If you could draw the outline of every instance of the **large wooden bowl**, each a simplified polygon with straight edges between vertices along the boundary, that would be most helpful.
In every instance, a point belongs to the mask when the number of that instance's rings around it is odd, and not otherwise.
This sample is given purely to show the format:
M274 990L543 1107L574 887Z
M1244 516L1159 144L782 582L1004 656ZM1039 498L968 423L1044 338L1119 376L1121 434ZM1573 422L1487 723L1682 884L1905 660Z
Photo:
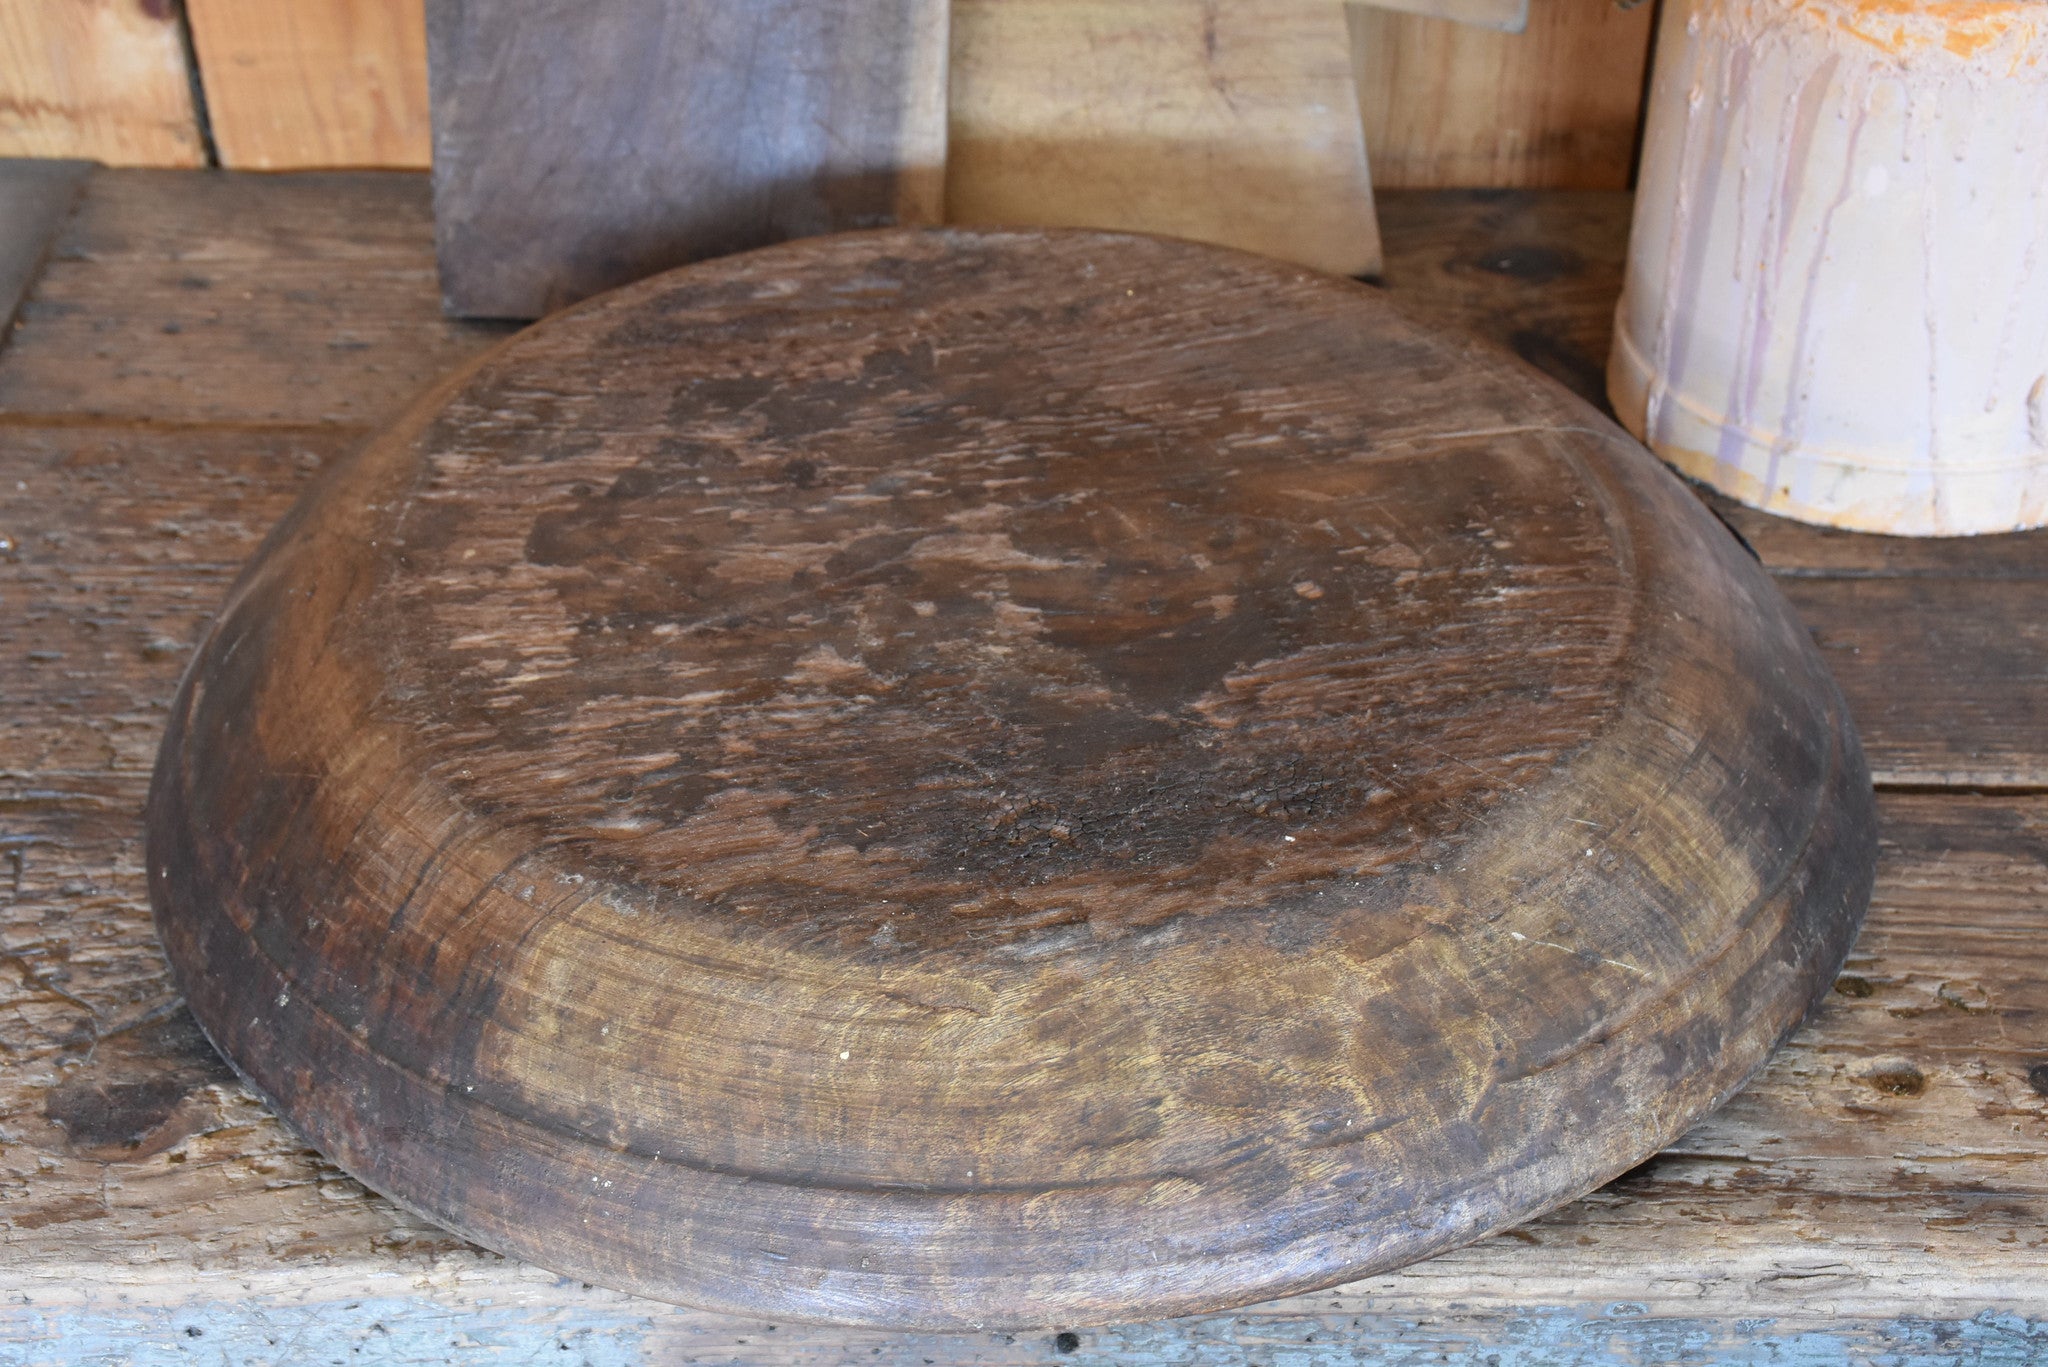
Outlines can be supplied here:
M149 880L175 974L210 1037L307 1138L364 1181L480 1243L599 1284L765 1316L939 1327L1055 1325L1207 1310L1330 1283L1421 1258L1567 1201L1649 1155L1739 1086L1825 989L1857 929L1874 859L1871 797L1858 743L1814 648L1754 560L1613 424L1512 360L1408 321L1372 289L1210 247L1084 232L890 232L805 242L681 270L599 299L514 338L435 391L386 437L324 476L238 581L176 704L150 803Z

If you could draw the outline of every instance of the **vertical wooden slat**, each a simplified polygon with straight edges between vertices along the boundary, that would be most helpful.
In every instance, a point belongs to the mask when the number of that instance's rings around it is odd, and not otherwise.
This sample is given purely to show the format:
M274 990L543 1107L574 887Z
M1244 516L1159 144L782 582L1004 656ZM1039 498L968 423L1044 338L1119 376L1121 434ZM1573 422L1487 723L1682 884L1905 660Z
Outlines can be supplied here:
M1505 34L1354 5L1349 16L1360 103L1375 178L1382 187L1451 185L1610 188L1627 184L1649 35L1649 4L1623 11L1610 0L1534 0L1525 34ZM428 164L429 144L421 0L187 0L215 135L224 164L255 168ZM167 0L0 0L0 154L93 157L116 164L197 165L203 158L175 17ZM1035 9L1031 0L960 0L970 40L981 12ZM1260 0L1229 0L1209 6L1228 27ZM980 44L991 70L1020 66L997 47ZM1090 116L1056 99L1039 121ZM955 117L956 136L974 137L976 113ZM1125 67L1117 86L1128 100L1139 67ZM1004 31L1030 25L1021 13L1001 20ZM1167 108L1154 111L1155 123L1177 117Z
M122 166L197 166L205 163L176 8L169 0L0 0L0 156L87 158Z
M1480 187L1619 189L1629 184L1653 8L1648 2L1624 11L1611 0L1532 0L1526 32L1511 34L1357 5L1349 6L1360 102L1376 181L1381 188Z
M1157 232L1235 246L1342 273L1376 273L1381 255L1340 3L1329 0L954 0L947 213L956 222L1064 225Z
M672 265L797 237L897 223L935 223L941 216L946 146L946 2L939 0L433 0L427 6L434 121L434 200L442 287L449 311L464 316L529 318Z
M195 47L200 61L212 130L223 166L255 169L289 169L313 167L425 167L430 161L430 138L423 0L187 0Z

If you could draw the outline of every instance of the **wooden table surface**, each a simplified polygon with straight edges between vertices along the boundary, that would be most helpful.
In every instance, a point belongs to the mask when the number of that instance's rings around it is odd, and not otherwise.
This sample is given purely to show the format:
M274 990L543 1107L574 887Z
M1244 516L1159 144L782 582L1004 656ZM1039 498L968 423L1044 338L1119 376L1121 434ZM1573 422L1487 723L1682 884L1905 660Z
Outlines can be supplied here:
M862 1333L725 1318L600 1291L479 1251L406 1215L307 1152L205 1047L168 983L139 867L143 794L177 675L235 569L315 470L377 428L419 387L506 332L439 316L425 177L377 172L279 177L101 171L79 184L0 163L9 262L42 258L0 357L0 1044L0 1363L202 1361L1459 1363L1780 1362L2022 1363L2048 1358L2048 575L2048 533L1926 543L1826 533L1720 504L1805 617L1858 717L1880 792L1882 858L1869 923L1829 1004L1752 1086L1665 1153L1594 1195L1519 1229L1399 1273L1226 1315L1107 1329L957 1336ZM1470 328L1596 400L1629 212L1623 195L1430 192L1383 197L1388 289L1407 308ZM39 221L55 225L45 254L21 245Z

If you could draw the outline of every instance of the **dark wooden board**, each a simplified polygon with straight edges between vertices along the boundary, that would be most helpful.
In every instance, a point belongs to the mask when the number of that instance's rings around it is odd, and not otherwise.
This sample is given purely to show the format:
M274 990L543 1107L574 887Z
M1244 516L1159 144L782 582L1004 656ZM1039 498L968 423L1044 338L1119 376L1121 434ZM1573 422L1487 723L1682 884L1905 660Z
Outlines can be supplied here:
M192 424L373 427L386 421L421 389L509 331L505 325L450 321L437 305L427 179L402 173L202 174L137 171L98 175L57 240L35 294L24 305L15 344L0 356L0 414L14 421L112 420L160 426Z
M1780 583L1811 629L1866 736L1874 777L1890 785L2036 790L2047 781L2040 755L2048 735L2048 591L2038 577L1966 577L1951 574L1890 577L1787 576Z
M2048 536L2027 532L1958 537L1913 537L1876 535L1799 523L1743 506L1719 492L1696 486L1696 492L1751 546L1773 573L1784 577L1847 578L1948 577L1966 579L2048 579Z
M592 294L684 262L801 236L896 223L937 223L943 216L947 5L931 0L428 0L427 13L440 271L444 303L454 315L530 319Z
M1436 191L1383 192L1384 281L1393 300L1439 326L1457 326L1510 350L1597 407L1606 408L1604 374L1625 252L1630 197L1616 192Z
M1644 1158L1734 1091L1829 987L1866 902L1874 843L1867 772L1838 695L1770 580L1679 483L1588 407L1519 366L1408 322L1371 289L1213 247L1088 233L950 231L825 238L694 267L594 301L486 355L315 487L240 580L172 711L150 810L149 883L176 976L208 1036L310 1139L349 1170L473 1239L593 1281L695 1304L806 1319L943 1328L1104 1321L1217 1308L1403 1265L1567 1201Z

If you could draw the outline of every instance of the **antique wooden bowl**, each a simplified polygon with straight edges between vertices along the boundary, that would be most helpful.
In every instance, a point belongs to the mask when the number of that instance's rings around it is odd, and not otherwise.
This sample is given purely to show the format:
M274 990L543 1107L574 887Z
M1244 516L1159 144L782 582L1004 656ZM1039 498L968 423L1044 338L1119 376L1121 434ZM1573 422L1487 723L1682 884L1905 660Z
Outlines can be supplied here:
M211 1039L308 1139L365 1182L477 1242L599 1284L762 1316L932 1327L1057 1325L1207 1310L1327 1284L1421 1258L1567 1201L1650 1155L1742 1083L1830 984L1868 898L1874 843L1867 771L1839 697L1800 625L1744 548L1616 426L1512 359L1410 322L1371 288L1211 247L1089 232L891 232L815 240L687 268L603 297L518 335L430 394L380 442L327 472L240 578L177 699L150 802L149 881L174 972Z

